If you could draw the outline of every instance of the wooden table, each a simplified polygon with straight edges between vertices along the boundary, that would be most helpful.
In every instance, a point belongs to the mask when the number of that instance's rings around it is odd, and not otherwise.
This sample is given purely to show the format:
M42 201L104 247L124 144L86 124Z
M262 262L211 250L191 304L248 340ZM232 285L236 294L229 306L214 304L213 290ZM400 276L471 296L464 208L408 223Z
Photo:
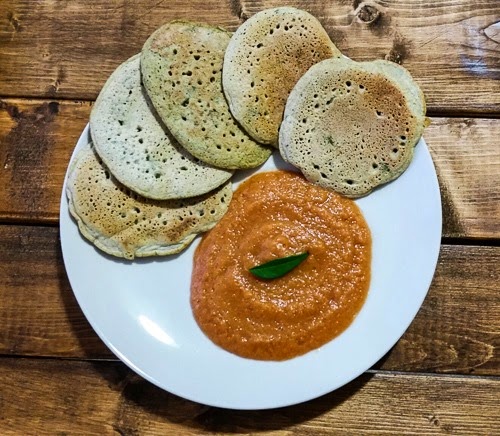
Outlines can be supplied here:
M161 24L175 18L187 18L217 24L233 30L256 11L279 4L271 1L83 0L4 0L0 1L0 397L0 433L29 434L195 434L207 432L229 433L314 434L407 433L500 434L500 245L500 0L335 0L291 1L317 16L340 49L355 60L390 59L407 67L425 92L432 124L425 133L439 177L444 217L442 245L437 270L429 293L415 321L394 348L374 367L348 385L321 398L299 405L278 410L246 412L210 408L178 398L141 379L115 358L90 327L76 303L65 273L59 244L58 211L63 177L75 142L87 122L92 103L108 75L125 59L139 51L147 36Z

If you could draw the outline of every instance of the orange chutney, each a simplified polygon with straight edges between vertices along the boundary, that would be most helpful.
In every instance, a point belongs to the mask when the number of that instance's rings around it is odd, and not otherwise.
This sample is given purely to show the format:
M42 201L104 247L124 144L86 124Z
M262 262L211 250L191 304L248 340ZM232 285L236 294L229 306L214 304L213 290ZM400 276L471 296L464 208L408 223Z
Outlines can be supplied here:
M228 351L243 357L264 360L284 360L300 355L317 348L339 335L350 325L366 299L370 280L371 250L371 237L369 229L357 205L351 200L309 183L301 176L292 172L274 171L255 175L243 183L235 192L228 211L217 225L203 237L195 253L191 287L191 304L194 316L200 328L213 342ZM310 252L308 258L285 276L271 280L259 279L250 273L249 269L257 265L304 251Z

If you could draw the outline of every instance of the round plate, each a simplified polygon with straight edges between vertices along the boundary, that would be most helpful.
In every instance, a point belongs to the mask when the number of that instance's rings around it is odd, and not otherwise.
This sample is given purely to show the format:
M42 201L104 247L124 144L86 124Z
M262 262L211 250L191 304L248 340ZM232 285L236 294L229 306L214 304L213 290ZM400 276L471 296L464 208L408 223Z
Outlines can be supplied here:
M426 295L434 272L440 247L441 229L441 203L436 173L424 139L416 147L413 161L403 176L355 202L360 206L372 232L372 278L367 299L361 311L347 330L329 343L300 357L280 362L245 359L229 353L214 345L199 329L192 315L189 299L192 258L198 239L182 254L169 257L144 259L131 262L113 258L101 252L81 236L68 211L64 184L60 213L61 244L67 273L75 295L86 317L99 336L114 353L133 370L156 385L179 396L208 405L237 409L263 409L291 405L320 396L342 386L367 370L395 344L414 318ZM257 172L287 167L276 152ZM90 140L88 125L79 140L75 151ZM257 171L238 172L235 180L240 181Z

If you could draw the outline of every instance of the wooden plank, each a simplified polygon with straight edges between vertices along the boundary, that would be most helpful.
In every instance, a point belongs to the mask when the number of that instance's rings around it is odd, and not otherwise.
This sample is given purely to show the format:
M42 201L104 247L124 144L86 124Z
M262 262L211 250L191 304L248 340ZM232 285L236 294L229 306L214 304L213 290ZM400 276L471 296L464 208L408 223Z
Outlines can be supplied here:
M431 152L438 176L442 200L443 218L443 236L451 237L500 238L500 120L496 119L433 118L431 126L425 131L424 136Z
M441 251L436 272L429 292L417 316L405 334L391 351L379 364L382 369L394 370L488 374L500 375L500 308L498 295L500 279L500 247L482 247L451 245L443 245Z
M84 317L72 292L64 267L57 228L0 225L0 354L15 355L43 355L73 357L102 357L109 358L113 356L106 346L102 343Z
M407 332L384 361L379 364L382 368L395 370L470 373L490 375L500 375L500 346L499 342L500 320L500 308L498 304L498 284L500 280L500 247L443 246L436 274L428 296L419 314ZM57 229L49 227L10 226L2 225L0 229L0 354L9 355L50 356L82 358L113 358L111 354L95 335L82 314L71 291L62 262Z
M373 433L404 434L428 434L445 433L479 435L496 433L500 427L500 380L490 378L410 375L377 373L364 375L335 392L297 406L263 411L239 411L208 407L182 399L159 389L136 375L119 363L106 363L25 359L0 359L0 410L1 414L0 427L1 433L34 434L113 434L129 435L150 434L192 435L213 432L220 434L238 433L251 434L262 432L273 435L312 435Z
M220 2L143 0L132 2L123 0L57 1L4 0L0 4L0 95L18 97L38 96L93 100L106 79L116 66L140 50L147 37L164 22L178 18L209 22L233 30L247 18L260 10L278 5L274 1L226 0ZM371 1L351 0L314 1L294 0L286 4L307 9L320 20L334 41L345 54L357 60L388 59L401 63L411 71L426 93L431 113L482 114L500 112L500 102L497 97L500 91L500 57L499 32L500 12L497 0L437 2L430 0Z
M62 183L71 152L83 128L87 122L91 106L88 102L12 99L0 100L0 163L3 169L0 173L0 184L4 187L0 192L0 220L57 223ZM500 183L498 179L500 168L500 148L497 140L500 136L500 119L435 118L424 134L431 150L438 174L442 195L444 225L443 234L448 237L500 238Z
M62 186L67 165L76 142L88 120L91 104L87 102L67 102L28 100L0 100L0 183L3 188L0 192L0 220L19 220L35 222L57 222Z

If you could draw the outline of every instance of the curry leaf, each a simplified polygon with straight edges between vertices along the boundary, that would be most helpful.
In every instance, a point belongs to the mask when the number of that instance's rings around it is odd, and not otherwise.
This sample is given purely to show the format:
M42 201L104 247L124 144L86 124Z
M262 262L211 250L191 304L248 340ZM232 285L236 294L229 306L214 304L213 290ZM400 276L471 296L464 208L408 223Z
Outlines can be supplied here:
M254 267L249 270L252 274L260 278L267 279L272 279L281 277L296 267L301 263L308 257L309 253L307 251L302 253L293 255L282 258L276 259Z

